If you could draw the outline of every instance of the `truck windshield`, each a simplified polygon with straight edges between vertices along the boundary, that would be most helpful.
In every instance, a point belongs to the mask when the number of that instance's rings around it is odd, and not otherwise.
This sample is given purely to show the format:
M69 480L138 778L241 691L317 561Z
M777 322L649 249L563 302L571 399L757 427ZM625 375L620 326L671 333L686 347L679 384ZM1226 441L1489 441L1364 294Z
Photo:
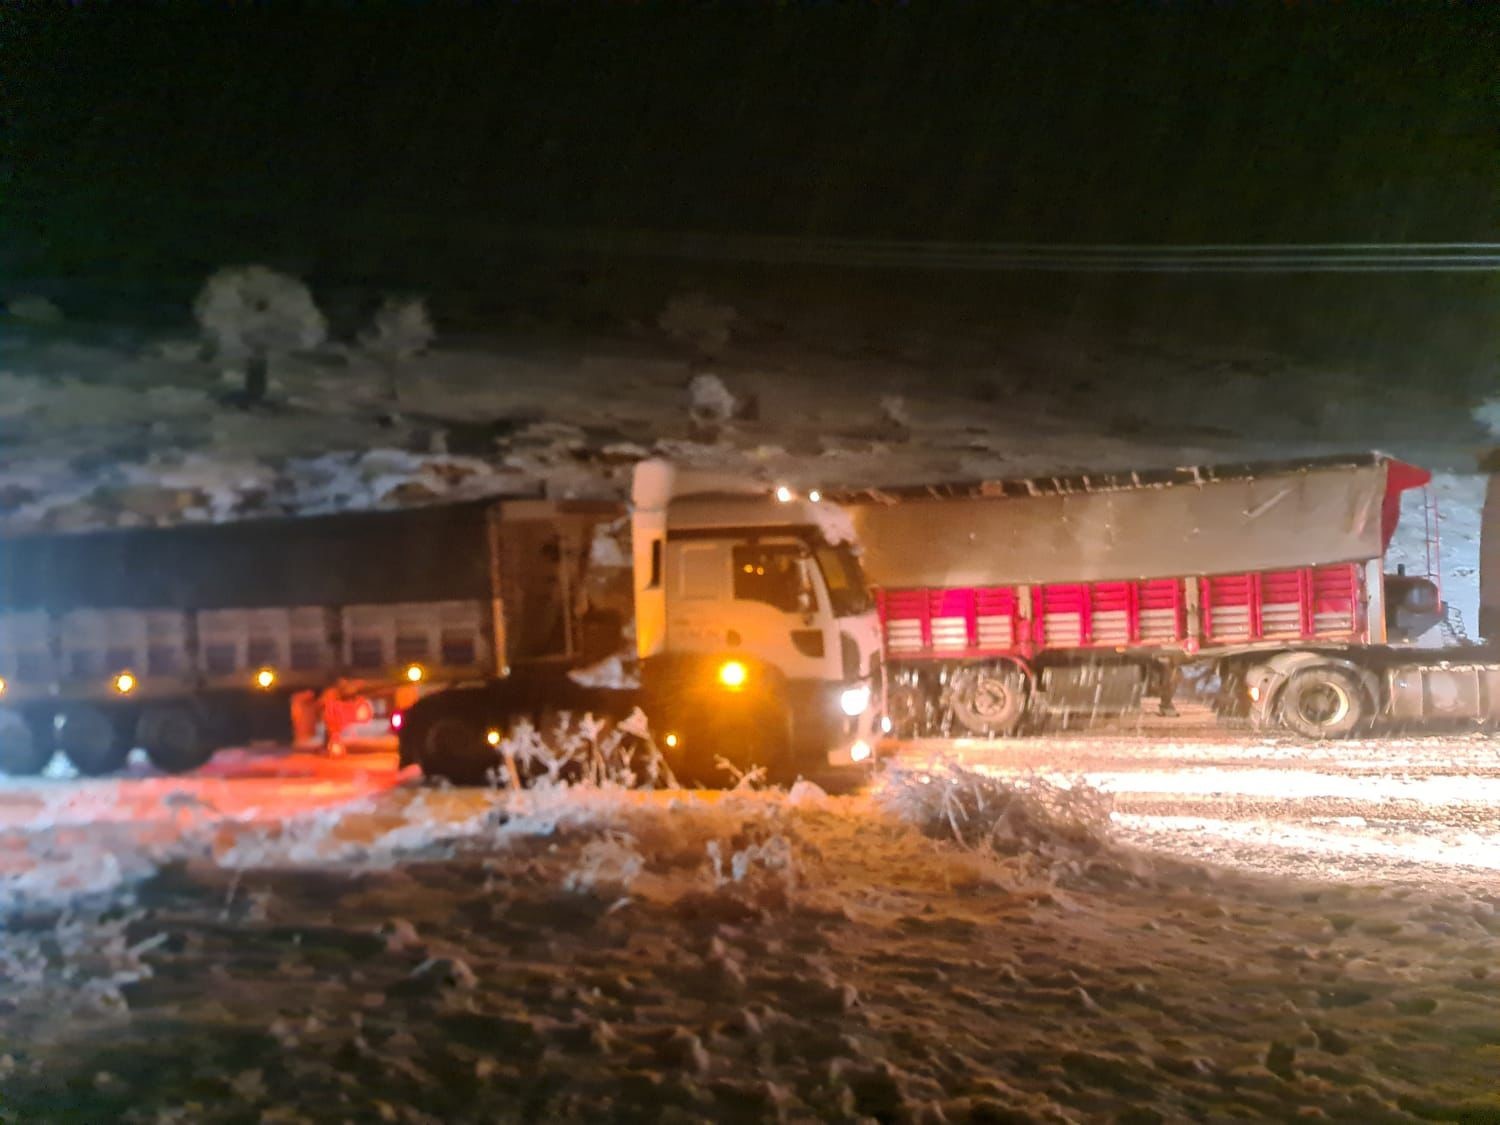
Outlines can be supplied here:
M838 617L855 616L869 611L874 604L865 582L862 569L852 549L848 547L823 544L815 547L815 556L825 581L834 615Z

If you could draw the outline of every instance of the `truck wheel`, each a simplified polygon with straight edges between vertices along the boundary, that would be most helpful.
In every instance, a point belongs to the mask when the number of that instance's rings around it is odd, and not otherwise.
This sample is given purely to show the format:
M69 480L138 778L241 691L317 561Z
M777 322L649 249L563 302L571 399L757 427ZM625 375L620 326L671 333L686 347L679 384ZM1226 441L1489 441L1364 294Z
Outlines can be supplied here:
M136 742L145 748L153 764L166 773L181 773L200 767L211 757L213 750L206 737L202 722L193 708L181 704L147 708L136 727Z
M1280 721L1287 728L1306 737L1319 739L1347 737L1362 725L1367 709L1363 690L1356 677L1346 670L1330 664L1301 669L1291 676L1282 691L1279 706Z
M485 785L491 783L491 774L500 764L500 758L486 740L485 733L478 724L466 719L450 715L435 718L418 739L420 754L419 762L426 776L444 779L456 785Z
M887 692L886 705L886 716L891 722L891 736L898 740L914 739L926 733L927 721L927 711L925 698L920 688L913 684L898 684L890 687Z
M40 773L50 760L53 750L50 731L31 724L21 715L13 712L0 712L0 772L12 776L30 776Z
M744 773L760 768L764 770L765 780L772 784L789 784L795 781L797 772L792 751L788 716L783 708L776 706L755 706L702 715L681 723L681 747L668 758L678 783L687 786L699 785L709 788L731 787L736 783L735 775L718 764L721 758L736 770Z
M1010 734L1016 729L1024 712L1026 702L1025 681L1020 671L1012 667L997 668L985 667L962 670L954 679L950 699L950 707L961 725L972 734L988 737Z
M775 785L792 785L799 774L793 755L789 718L781 707L769 704L757 713L753 712L741 723L734 724L724 733L721 754L737 768L745 770L764 769L766 782ZM721 771L718 783L722 785L729 780Z
M96 707L81 705L66 708L62 713L62 720L57 733L58 744L78 771L88 776L99 776L116 771L124 765L130 749L129 740L105 712Z

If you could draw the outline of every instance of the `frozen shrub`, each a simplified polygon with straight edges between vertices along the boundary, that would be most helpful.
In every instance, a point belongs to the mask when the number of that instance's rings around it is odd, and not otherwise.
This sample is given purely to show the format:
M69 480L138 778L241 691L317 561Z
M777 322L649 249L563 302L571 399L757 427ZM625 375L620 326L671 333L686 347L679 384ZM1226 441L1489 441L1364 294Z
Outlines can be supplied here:
M628 892L632 884L645 868L645 861L631 837L622 832L612 831L588 843L583 849L577 864L566 876L563 886L570 891L595 894L605 897L616 897Z
M748 880L765 879L785 883L789 889L794 877L794 861L790 843L783 835L775 834L754 842L745 841L726 858L721 843L715 839L706 845L715 883L722 886L728 883L743 883Z
M991 851L1000 856L1034 859L1047 869L1077 867L1106 850L1111 806L1108 796L1082 783L1066 786L1035 777L1024 780L994 778L948 763L928 769L893 767L884 774L875 796L881 805L928 836Z
M895 440L907 440L910 436L912 423L908 407L904 397L897 395L886 395L880 399L881 429L883 436Z
M1484 401L1473 407L1470 412L1473 420L1479 425L1492 437L1500 437L1500 399L1492 398Z
M402 298L388 297L383 302L365 331L360 335L359 342L367 352L391 362L404 361L423 353L429 348L434 336L434 329L425 301L418 297Z
M884 395L880 401L880 407L882 419L889 424L909 429L911 425L911 419L908 407L903 396L897 395Z
M294 350L315 348L326 340L327 323L305 284L296 278L258 265L222 268L208 279L195 302L194 313L205 338L220 358L244 366L244 400L250 404L265 399L271 361Z
M670 769L646 730L644 715L637 709L627 720L614 725L590 715L578 717L563 712L544 730L526 721L518 722L498 745L495 776L498 783L546 788L580 784L618 788L651 788L677 785Z
M705 430L713 430L734 418L739 408L739 401L718 376L711 373L703 373L694 377L689 384L689 413L695 425Z
M658 326L672 340L689 346L704 355L720 355L728 345L737 314L732 307L719 303L700 293L689 293L676 296L669 300L658 318Z

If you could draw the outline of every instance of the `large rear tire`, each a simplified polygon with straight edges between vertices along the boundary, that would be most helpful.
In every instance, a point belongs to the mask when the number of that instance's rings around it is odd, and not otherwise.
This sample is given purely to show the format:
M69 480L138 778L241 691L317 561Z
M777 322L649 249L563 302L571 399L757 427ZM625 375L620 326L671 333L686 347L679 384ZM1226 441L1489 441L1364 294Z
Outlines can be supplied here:
M50 726L29 722L25 716L11 711L0 712L0 772L10 776L34 776L44 769L52 757L53 749Z
M492 783L496 771L502 764L500 756L487 740L486 730L477 722L457 715L437 716L417 734L416 742L420 755L419 762L426 777L444 779L455 785L480 786Z
M78 771L87 776L100 776L118 771L125 763L130 749L130 740L119 725L102 709L86 705L75 705L63 709L57 735L58 744Z
M208 740L204 725L195 708L181 703L148 707L137 724L136 740L147 752L153 764L164 772L174 774L186 772L198 768L208 761L214 749Z
M950 692L950 706L956 719L970 733L980 737L997 737L1012 734L1019 725L1026 708L1026 683L1022 672L1014 667L977 667L962 670L954 676Z
M1349 737L1364 725L1368 712L1368 705L1363 689L1356 676L1346 669L1331 665L1315 665L1293 673L1281 692L1278 711L1283 727L1308 738L1327 739Z
M793 751L789 715L780 703L767 703L756 706L739 705L698 714L678 727L679 744L667 757L677 779L683 785L699 785L709 788L729 788L737 784L739 777L761 769L767 783L786 786L796 781L798 772Z

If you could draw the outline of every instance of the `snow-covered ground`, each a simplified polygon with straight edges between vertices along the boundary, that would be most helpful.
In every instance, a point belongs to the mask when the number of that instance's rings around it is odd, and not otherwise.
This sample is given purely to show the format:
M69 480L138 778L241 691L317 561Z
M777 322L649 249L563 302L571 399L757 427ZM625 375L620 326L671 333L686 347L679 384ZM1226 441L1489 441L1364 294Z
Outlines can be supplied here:
M1078 778L1114 797L1113 823L1123 839L1187 859L1304 879L1475 888L1500 885L1500 743L1489 733L1386 737L1321 743L1219 728L1211 715L1185 707L1182 719L1142 718L1127 725L1075 735L997 742L966 740L903 747L900 760L915 764L948 760L996 777Z
M918 771L872 794L833 798L805 785L788 794L583 791L538 794L417 789L369 769L363 785L316 809L281 780L114 781L118 801L157 797L159 825L190 809L179 860L111 902L11 915L0 941L0 1091L18 1119L95 1121L882 1120L938 1121L1285 1120L1310 1114L1344 1120L1486 1120L1493 1115L1500 893L1492 879L1466 890L1438 871L1430 886L1369 877L1335 883L1259 876L1183 862L1185 837L1167 841L1178 855L1143 852L1129 812L1111 840L1096 803L1042 806L958 774L924 787ZM1035 745L1070 765L1113 753L1104 738ZM1220 757L1243 762L1255 747L1228 741ZM216 828L208 827L199 803L221 802ZM90 830L79 823L72 847L86 854ZM93 788L91 821L111 803Z

